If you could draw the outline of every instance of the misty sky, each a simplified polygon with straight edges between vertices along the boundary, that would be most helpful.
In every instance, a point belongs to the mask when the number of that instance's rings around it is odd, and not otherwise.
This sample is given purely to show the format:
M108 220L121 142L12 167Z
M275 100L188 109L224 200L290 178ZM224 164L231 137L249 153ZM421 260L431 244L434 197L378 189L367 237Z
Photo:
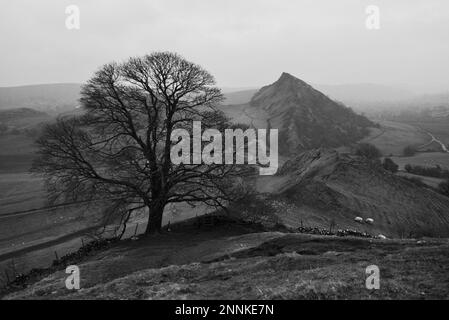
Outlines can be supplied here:
M371 83L405 85L426 91L449 90L449 0L327 0L290 1L274 0L188 0L183 1L149 0L41 0L37 1L2 0L0 4L0 86L63 82L84 82L100 65L114 60L120 61L128 57L163 50L175 51L203 66L215 76L219 85L227 87L256 87L274 82L284 70L308 82L324 84ZM81 13L81 30L67 30L65 8L71 4L79 5ZM366 15L365 10L368 5L377 5L380 9L380 30L368 30L365 25Z

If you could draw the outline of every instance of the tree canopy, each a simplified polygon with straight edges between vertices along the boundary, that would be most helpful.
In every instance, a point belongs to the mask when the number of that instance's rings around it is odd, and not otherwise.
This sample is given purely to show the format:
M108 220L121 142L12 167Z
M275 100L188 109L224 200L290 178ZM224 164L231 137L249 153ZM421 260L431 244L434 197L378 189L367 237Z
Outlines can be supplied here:
M108 217L115 216L126 222L134 210L144 209L148 211L147 233L160 232L164 208L168 203L187 202L200 202L215 206L222 206L224 202L232 198L235 173L234 166L214 164L175 165L170 161L171 135L176 128L190 128L192 121L201 121L204 128L212 127L222 129L231 125L224 115L213 108L223 99L212 75L198 65L188 61L176 54L168 52L157 52L143 57L131 58L122 63L110 63L102 66L82 88L80 99L84 114L74 117L60 117L56 122L45 127L42 135L37 141L39 156L33 166L33 170L44 174L52 201L77 201L108 200L109 204L105 211Z
M371 160L375 160L381 157L382 155L381 151L375 146L371 144L367 143L361 143L357 145L355 152L356 155L365 157L366 158Z

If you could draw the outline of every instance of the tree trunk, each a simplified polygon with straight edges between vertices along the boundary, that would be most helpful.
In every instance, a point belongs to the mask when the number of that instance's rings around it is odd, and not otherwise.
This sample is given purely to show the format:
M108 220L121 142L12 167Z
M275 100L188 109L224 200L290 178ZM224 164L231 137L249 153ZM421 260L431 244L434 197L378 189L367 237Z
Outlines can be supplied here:
M164 203L157 202L152 205L149 206L149 215L148 222L145 234L153 234L160 233L162 228L162 220L165 204L166 203Z

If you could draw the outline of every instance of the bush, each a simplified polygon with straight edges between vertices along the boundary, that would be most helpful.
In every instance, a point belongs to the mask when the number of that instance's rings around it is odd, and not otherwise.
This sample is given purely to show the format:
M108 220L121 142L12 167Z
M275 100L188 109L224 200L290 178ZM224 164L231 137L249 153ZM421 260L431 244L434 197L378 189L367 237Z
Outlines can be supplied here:
M431 167L421 166L417 165L415 166L408 164L405 166L405 170L409 173L411 173L417 175L431 177L443 179L449 179L449 170L445 169L443 169L438 165Z
M416 148L413 146L408 146L404 148L403 153L404 156L409 157L414 156L417 152Z
M444 182L440 183L438 187L438 192L444 195L449 197L449 179Z
M8 129L8 128L5 124L1 123L0 124L0 134L6 133Z
M367 143L362 143L357 145L355 152L356 155L361 156L362 156L368 159L373 160L380 158L382 154L378 148L371 144Z
M393 160L389 158L385 158L382 164L382 165L384 169L393 173L395 173L397 172L399 167Z

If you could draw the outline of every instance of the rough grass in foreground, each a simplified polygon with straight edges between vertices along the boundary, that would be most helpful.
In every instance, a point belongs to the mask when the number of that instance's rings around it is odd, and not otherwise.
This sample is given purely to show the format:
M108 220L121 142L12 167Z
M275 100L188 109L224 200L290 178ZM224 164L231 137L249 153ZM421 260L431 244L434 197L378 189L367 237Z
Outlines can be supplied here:
M386 241L367 239L329 237L273 232L252 233L231 236L223 227L203 233L196 238L186 234L165 235L157 238L132 242L105 251L80 264L82 290L75 292L66 290L64 284L65 276L63 272L55 273L24 290L7 296L8 299L202 299L415 299L432 298L445 299L448 295L449 276L447 272L449 261L449 244L447 239L422 241L410 240L390 240ZM380 267L381 290L369 290L365 288L365 268L372 263Z

